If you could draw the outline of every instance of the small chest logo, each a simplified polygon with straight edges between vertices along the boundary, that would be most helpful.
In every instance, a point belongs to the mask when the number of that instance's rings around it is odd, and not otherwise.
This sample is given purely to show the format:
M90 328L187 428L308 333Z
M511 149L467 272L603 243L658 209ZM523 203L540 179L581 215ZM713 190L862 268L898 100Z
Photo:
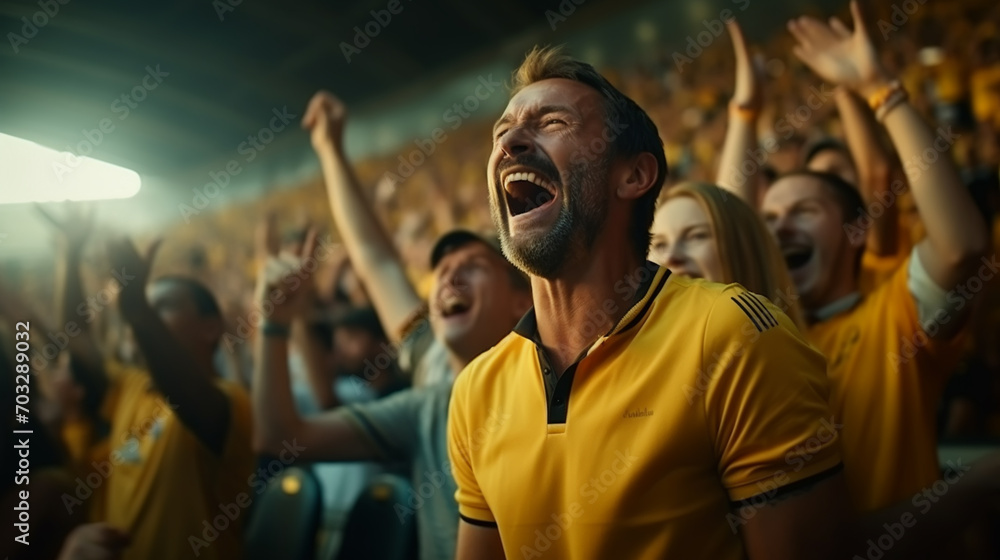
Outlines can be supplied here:
M646 417L653 416L654 411L645 407L631 410L628 409L624 412L622 417L627 419L636 418L642 418Z

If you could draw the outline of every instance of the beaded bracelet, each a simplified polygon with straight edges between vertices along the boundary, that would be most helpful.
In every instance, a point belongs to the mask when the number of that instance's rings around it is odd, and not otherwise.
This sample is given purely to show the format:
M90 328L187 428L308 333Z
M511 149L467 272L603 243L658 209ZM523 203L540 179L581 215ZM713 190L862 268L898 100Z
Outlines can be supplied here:
M908 98L908 94L905 89L900 88L896 90L879 106L875 112L875 117L878 122L883 123L887 115L895 108L905 102Z
M893 80L892 82L882 87L874 93L869 96L867 100L868 104L872 111L876 111L882 106L898 91L904 90L899 80Z

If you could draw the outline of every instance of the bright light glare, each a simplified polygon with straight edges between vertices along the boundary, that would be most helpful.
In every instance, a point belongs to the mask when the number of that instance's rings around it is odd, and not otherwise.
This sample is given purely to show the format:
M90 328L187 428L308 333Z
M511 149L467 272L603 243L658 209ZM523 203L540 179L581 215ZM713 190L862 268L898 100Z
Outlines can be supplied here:
M127 198L134 196L139 191L141 184L140 176L135 171L105 162L51 149L26 140L0 133L0 203L53 202L67 200L93 200Z

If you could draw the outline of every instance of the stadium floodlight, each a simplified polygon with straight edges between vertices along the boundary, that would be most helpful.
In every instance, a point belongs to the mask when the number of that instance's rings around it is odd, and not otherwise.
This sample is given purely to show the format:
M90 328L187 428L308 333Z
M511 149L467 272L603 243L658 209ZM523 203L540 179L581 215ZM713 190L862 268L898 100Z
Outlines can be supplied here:
M27 140L0 133L0 204L72 200L76 201L127 198L134 196L140 190L141 182L139 174L135 171L102 161L52 149Z

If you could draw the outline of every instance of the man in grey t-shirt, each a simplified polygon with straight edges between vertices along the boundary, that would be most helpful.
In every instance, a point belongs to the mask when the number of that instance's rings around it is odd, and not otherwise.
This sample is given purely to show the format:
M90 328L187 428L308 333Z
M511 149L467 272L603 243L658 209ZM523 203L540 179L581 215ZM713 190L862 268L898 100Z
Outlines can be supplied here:
M342 413L368 438L384 461L403 460L411 464L415 501L396 511L402 520L409 515L417 516L421 559L450 559L454 557L458 515L457 505L454 499L456 488L447 454L447 414L452 382L446 381L418 389L405 390L378 401L343 407Z
M299 292L287 289L313 269L307 262L298 267L286 256L261 269L258 292L262 299L279 290L284 297L268 299L273 310L258 330L253 384L255 447L260 453L280 452L286 442L297 441L303 460L342 461L412 459L414 489L425 503L415 510L423 560L453 559L458 519L454 496L455 487L447 457L446 423L451 381L471 360L500 341L531 306L530 285L526 277L503 257L496 238L458 229L443 235L430 253L433 282L426 306L408 279L405 268L364 194L343 152L342 135L346 110L341 102L328 93L319 92L309 104L303 123L310 130L312 143L320 159L336 227L353 266L366 289L393 346L386 351L386 364L396 357L417 388L402 391L382 401L337 408L309 418L300 418L294 409L288 387L287 328L302 306ZM302 257L311 256L313 242L306 244ZM429 490L427 484L435 487L430 498L423 497Z

